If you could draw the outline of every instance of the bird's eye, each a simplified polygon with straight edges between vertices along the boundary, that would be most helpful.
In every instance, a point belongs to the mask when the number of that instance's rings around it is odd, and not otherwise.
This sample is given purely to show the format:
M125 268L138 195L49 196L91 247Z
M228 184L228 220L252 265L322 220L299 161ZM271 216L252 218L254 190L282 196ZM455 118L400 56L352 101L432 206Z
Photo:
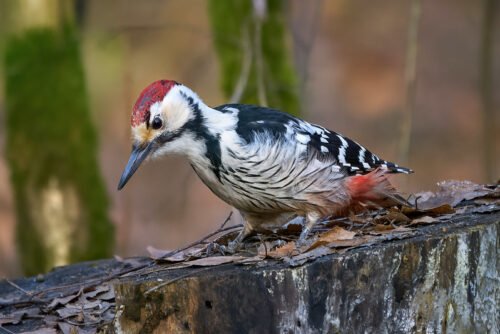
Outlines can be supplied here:
M161 128L162 126L162 121L159 117L155 117L152 122L152 128L156 130Z

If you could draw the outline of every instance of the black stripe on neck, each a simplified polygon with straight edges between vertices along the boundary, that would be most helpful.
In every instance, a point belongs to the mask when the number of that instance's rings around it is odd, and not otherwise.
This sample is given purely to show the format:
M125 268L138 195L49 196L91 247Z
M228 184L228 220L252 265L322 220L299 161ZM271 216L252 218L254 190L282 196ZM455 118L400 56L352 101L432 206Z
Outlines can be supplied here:
M219 181L221 181L220 174L222 169L220 139L219 135L215 136L208 131L208 129L203 121L203 116L198 103L193 98L183 93L180 94L187 100L194 115L194 118L190 120L182 127L181 132L187 130L194 134L196 139L203 140L206 146L206 156L209 160L211 164L211 168Z

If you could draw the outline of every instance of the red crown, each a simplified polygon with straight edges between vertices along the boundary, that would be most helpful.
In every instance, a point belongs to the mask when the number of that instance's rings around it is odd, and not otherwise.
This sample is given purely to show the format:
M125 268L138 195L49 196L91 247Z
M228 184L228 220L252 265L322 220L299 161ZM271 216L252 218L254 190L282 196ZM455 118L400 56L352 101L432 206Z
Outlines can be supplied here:
M173 87L177 84L175 81L167 80L160 80L154 82L145 88L141 93L134 106L131 118L131 125L136 126L148 120L150 116L150 109L151 105L162 100L169 91Z

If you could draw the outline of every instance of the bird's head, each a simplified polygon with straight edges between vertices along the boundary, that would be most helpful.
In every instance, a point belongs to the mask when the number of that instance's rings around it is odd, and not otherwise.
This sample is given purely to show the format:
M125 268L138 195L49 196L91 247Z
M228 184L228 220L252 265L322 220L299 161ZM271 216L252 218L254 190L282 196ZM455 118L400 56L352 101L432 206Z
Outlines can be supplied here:
M186 87L174 81L168 80L159 80L151 84L144 89L138 98L134 106L131 118L132 138L132 151L128 162L119 181L118 190L122 189L141 164L147 157L160 154L175 148L174 142L181 137L187 124L193 117L193 111L192 109L193 99L198 97Z

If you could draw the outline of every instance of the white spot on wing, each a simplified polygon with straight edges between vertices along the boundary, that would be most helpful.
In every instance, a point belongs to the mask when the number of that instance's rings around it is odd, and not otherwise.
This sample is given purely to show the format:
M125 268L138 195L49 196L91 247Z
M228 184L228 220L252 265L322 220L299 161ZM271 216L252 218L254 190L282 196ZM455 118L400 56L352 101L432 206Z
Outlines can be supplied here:
M329 153L329 152L328 148L322 145L321 148L321 152L324 153Z
M328 142L327 138L326 138L322 136L321 135L320 141L323 143L328 143Z
M301 128L308 132L312 134L315 133L320 133L321 130L309 123L304 121L301 121L299 124L300 128Z
M360 163L364 164L365 162L365 155L366 149L364 147L360 146L360 149L358 157Z
M295 137L298 142L305 145L306 144L311 140L310 136L305 134L300 133L296 133Z
M343 136L338 135L337 136L341 142L342 143L339 149L339 153L338 157L339 163L346 165L348 165L345 159L346 150L348 145L347 141L342 137Z

